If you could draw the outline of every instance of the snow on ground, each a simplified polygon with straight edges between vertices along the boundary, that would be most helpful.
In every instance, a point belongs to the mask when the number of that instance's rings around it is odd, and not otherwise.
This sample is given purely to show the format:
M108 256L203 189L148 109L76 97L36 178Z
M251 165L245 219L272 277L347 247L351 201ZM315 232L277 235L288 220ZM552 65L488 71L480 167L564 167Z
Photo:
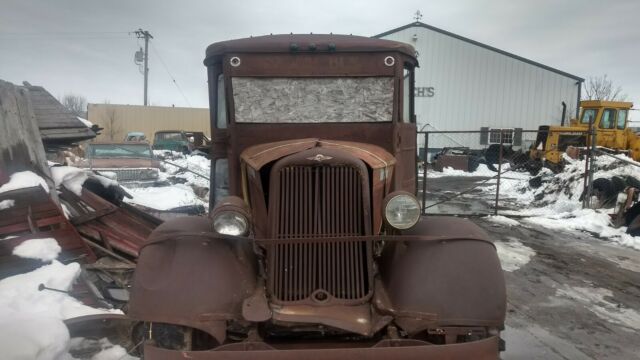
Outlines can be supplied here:
M165 173L169 176L174 176L185 179L187 184L193 184L202 187L209 188L209 180L211 164L211 160L203 156L195 155L184 155L180 153L173 152L171 156L165 156L166 162L161 162L166 169ZM204 176L205 177L199 176L188 171L182 170L180 167L188 169L196 173ZM154 154L161 151L154 150ZM170 164L178 165L177 167Z
M15 200L9 199L4 200L0 201L0 210L8 209L14 206L15 204Z
M12 254L24 258L37 259L48 262L57 258L61 250L61 248L58 243L54 238L40 238L38 239L31 239L23 242L14 248Z
M640 330L640 313L633 309L628 308L624 308L621 304L613 302L615 299L611 290L602 288L590 287L576 287L565 285L561 288L556 289L556 296L570 301L579 303L587 308L597 316L604 320L621 326L626 330L632 332L636 332Z
M206 207L207 203L199 198L190 186L183 184L176 184L170 186L139 188L126 188L126 191L133 196L133 199L124 198L126 202L140 205L154 209L164 211L183 206L192 205L202 205Z
M5 359L20 360L35 360L73 359L68 353L69 343L69 333L62 320L80 316L107 313L122 313L118 310L96 309L83 304L78 300L65 293L44 289L40 291L40 285L63 291L69 291L81 273L80 265L76 263L64 264L52 259L61 250L49 241L54 239L47 238L30 240L15 248L14 254L22 257L46 259L52 262L30 272L13 276L0 280L0 341L1 357Z
M502 267L504 271L512 272L527 264L530 260L536 254L534 250L524 245L515 237L508 237L508 242L498 241L494 242Z
M528 226L541 226L553 229L575 231L586 231L619 244L640 250L640 237L634 237L626 234L626 227L614 228L609 215L613 209L583 209L580 197L583 192L585 160L575 160L565 156L566 165L563 172L556 174L547 169L543 169L538 175L542 184L537 188L533 188L528 181L532 178L528 173L516 172L507 172L501 176L500 195L501 202L510 204L519 210L507 211L501 211L502 215L517 215L522 218L519 223ZM640 179L640 168L617 160L607 156L598 156L596 160L596 171L593 179L629 175ZM488 193L496 193L495 179L491 179L483 190ZM487 217L488 221L513 226L517 224L512 222L508 224L504 218ZM623 154L617 157L628 159Z
M491 215L486 217L485 218L485 219L491 222L501 225L511 226L515 226L520 225L520 224L517 220L500 215Z
M160 174L160 179L169 182L174 182L179 181L184 182L166 186L141 188L125 188L133 197L133 199L125 199L126 202L140 205L154 209L164 211L170 210L177 207L193 205L203 205L206 209L208 206L208 194L205 193L209 186L210 164L211 161L205 157L197 155L185 155L181 153L161 150L153 150L156 157L165 159L168 162L161 162L164 169ZM182 167L207 177L205 178L180 168ZM195 193L194 188L205 188L204 192Z
M46 192L50 192L47 184L43 178L30 171L23 171L21 172L17 172L11 175L9 182L1 186L0 187L0 193L18 189L39 186L43 187Z
M429 169L427 172L427 178L435 178L451 176L461 177L494 177L498 173L491 170L484 164L479 164L478 168L473 172L466 172L462 170L454 169L450 167L445 167L442 172L437 171Z

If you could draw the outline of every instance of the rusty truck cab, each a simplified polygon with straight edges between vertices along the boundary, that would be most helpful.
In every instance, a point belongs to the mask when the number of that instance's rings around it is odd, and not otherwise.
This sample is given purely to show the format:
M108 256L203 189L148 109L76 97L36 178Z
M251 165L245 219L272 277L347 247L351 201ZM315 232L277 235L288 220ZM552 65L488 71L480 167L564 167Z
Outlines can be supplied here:
M497 359L505 312L505 283L495 249L482 229L465 219L441 217L423 218L416 195L416 131L413 100L415 53L411 46L393 41L341 35L276 35L220 42L209 46L206 52L212 125L212 173L210 218L183 218L163 224L150 237L140 256L130 303L130 316L144 322L145 352L150 358L175 359L185 356L199 359L238 358L330 359L408 357Z

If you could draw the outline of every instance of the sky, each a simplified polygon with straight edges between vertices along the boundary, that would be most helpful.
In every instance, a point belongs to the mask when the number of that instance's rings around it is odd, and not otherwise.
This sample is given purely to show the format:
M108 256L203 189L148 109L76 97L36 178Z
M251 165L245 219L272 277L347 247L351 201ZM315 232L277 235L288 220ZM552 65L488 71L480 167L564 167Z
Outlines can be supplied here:
M149 101L151 105L172 106L208 107L206 70L202 63L206 46L217 41L275 33L337 33L372 36L414 21L413 14L419 9L423 22L584 78L607 74L640 108L640 27L636 22L640 7L639 0L537 0L429 0L361 1L329 0L315 1L241 0L227 1L109 0L0 0L0 79L19 84L24 81L43 86L58 98L70 93L83 96L91 103L143 104L143 75L134 61L134 53L144 44L131 32L142 27L153 35L149 52Z

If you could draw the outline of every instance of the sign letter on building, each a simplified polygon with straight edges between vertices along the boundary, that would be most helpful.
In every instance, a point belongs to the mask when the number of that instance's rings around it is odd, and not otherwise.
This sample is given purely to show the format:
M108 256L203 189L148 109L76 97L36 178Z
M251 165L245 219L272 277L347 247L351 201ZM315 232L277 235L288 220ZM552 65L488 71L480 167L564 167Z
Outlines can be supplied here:
M415 97L434 97L435 93L435 88L433 87L416 87L415 90Z

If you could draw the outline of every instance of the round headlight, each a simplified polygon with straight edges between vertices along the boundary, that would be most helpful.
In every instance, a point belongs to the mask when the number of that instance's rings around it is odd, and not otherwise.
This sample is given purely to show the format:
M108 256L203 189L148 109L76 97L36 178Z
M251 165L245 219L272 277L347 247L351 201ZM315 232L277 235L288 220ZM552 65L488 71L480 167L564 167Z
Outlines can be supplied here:
M239 213L234 211L222 211L214 215L213 222L213 227L216 232L220 234L237 236L246 235L248 231L248 222L246 217Z
M391 194L389 199L386 203L384 211L385 219L389 225L400 230L405 230L414 226L419 220L421 213L420 205L417 199L408 193L403 193L397 194Z

